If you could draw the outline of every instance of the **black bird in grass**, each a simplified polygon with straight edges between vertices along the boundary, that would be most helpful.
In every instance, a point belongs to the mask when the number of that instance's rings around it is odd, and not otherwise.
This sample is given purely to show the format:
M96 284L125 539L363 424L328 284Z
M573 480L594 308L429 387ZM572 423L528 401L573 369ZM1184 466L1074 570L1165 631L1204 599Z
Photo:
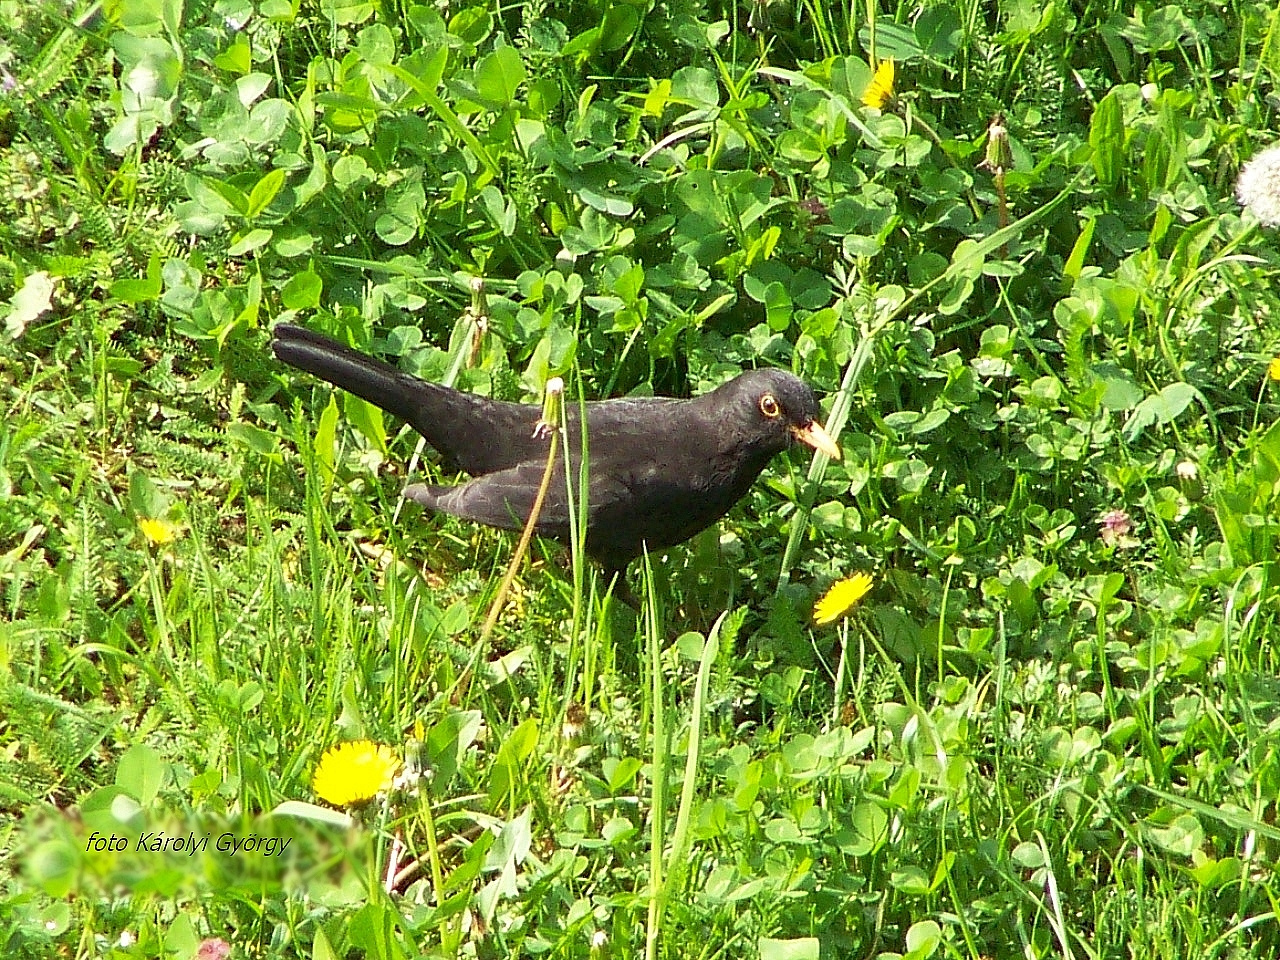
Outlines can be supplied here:
M694 399L624 398L586 403L588 476L586 552L612 577L647 548L653 552L682 542L719 520L745 494L771 458L798 440L838 460L840 450L818 421L819 407L812 391L802 380L782 370L763 369L746 372L711 392ZM319 333L281 323L273 329L272 350L278 359L350 392L406 421L451 463L475 479L453 486L411 484L403 495L433 510L504 529L521 530L526 522L545 470L549 441L533 436L541 408L484 398L417 378ZM535 531L568 544L573 520L562 461L555 468ZM582 457L580 407L566 404L570 476L577 487Z

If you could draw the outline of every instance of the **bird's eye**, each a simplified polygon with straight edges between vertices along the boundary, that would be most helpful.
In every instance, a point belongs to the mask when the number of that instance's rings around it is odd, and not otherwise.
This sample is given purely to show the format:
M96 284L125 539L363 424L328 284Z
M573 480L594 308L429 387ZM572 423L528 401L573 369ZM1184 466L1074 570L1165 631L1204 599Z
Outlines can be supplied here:
M759 408L766 417L771 419L778 418L781 414L781 409L779 404L775 397L771 394L766 393L759 399Z

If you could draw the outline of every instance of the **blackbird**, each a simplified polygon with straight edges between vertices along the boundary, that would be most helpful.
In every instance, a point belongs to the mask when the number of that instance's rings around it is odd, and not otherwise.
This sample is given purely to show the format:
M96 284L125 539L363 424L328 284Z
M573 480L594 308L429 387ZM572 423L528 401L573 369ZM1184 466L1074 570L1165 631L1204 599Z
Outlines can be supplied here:
M586 403L587 487L586 551L611 577L644 551L677 545L715 522L741 498L771 458L798 440L839 460L841 450L818 422L819 407L811 389L799 378L778 369L752 370L695 399L625 398ZM344 389L407 422L453 465L475 478L455 486L409 484L403 495L430 509L507 530L523 529L545 470L549 441L534 436L541 408L476 396L418 378L323 335L291 324L276 325L271 346L277 359ZM568 543L572 516L562 459L557 463L535 529L538 534ZM570 476L577 488L583 452L580 408L566 404Z

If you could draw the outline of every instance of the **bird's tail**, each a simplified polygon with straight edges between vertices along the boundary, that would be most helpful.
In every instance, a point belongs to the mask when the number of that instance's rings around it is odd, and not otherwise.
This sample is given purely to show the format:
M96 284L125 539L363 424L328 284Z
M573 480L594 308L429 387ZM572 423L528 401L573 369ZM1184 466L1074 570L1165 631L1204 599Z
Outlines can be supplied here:
M354 350L330 337L292 324L282 323L273 328L272 350L277 359L320 378L388 411L406 421L414 422L419 404L416 400L417 383L392 365Z

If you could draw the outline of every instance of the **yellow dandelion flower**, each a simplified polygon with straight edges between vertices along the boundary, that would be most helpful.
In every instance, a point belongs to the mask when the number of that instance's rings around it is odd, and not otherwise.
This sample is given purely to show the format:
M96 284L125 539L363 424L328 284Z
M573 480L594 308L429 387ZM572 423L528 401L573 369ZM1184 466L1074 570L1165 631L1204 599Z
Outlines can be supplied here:
M872 78L862 96L862 104L869 108L881 110L894 99L895 62L892 58L882 61L876 66Z
M342 807L368 800L390 789L401 766L401 761L391 747L366 740L360 740L338 744L326 751L319 762L312 780L312 788L319 797L334 806Z
M866 573L859 573L834 583L823 597L814 606L814 620L817 625L826 625L846 614L868 593L873 582L871 575Z
M145 517L138 520L138 526L143 535L152 546L162 546L174 542L182 530L179 525L163 519Z
M1280 382L1280 355L1270 360L1268 367L1268 375L1271 380Z

